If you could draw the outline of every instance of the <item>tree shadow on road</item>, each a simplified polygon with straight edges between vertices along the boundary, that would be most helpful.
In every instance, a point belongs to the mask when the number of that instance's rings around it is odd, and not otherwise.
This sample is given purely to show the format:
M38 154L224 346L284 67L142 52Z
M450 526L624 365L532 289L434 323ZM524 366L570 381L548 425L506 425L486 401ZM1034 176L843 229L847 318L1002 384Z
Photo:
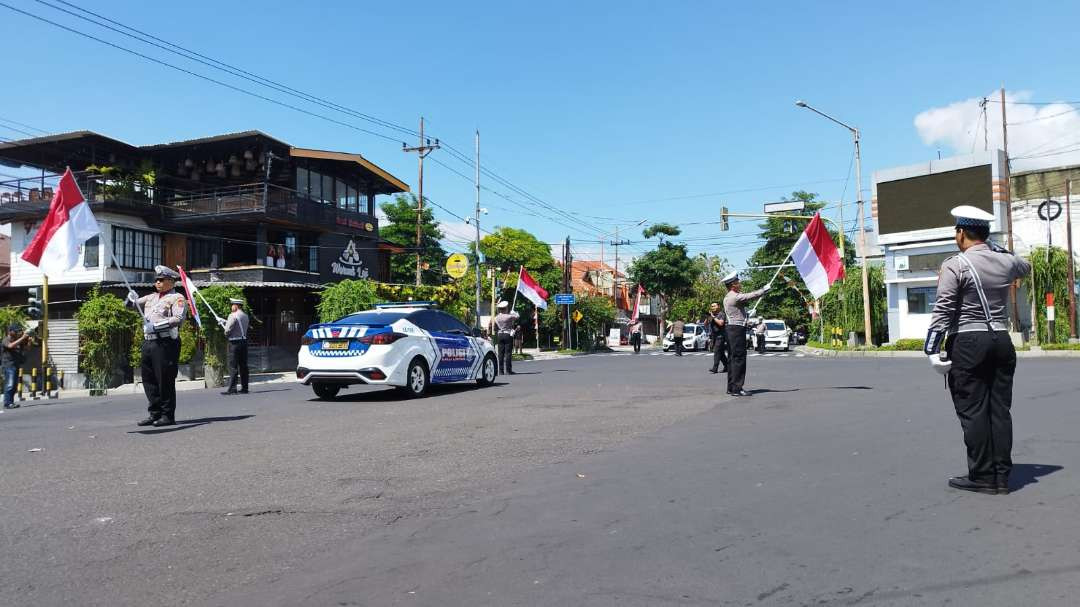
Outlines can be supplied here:
M1014 464L1010 478L1010 491L1015 492L1028 485L1038 483L1040 477L1048 475L1063 469L1063 467L1058 465L1022 464Z
M128 434L138 434L149 435L169 433L218 422L237 421L248 419L255 416L252 414L244 415L216 417L211 417L191 419L177 420L177 425L150 429L129 431Z

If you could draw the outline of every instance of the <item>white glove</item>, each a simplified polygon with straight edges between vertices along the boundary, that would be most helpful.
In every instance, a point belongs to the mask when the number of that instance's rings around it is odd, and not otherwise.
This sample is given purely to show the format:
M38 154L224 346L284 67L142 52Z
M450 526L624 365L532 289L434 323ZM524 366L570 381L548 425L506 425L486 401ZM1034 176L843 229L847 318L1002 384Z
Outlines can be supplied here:
M771 290L772 288L772 283L770 282L768 283L762 287L762 292L767 292Z
M941 353L935 353L927 356L932 369L942 375L946 375L949 371L952 363L951 360L941 360Z
M137 294L133 291L129 290L127 294L126 301L133 305L137 304L139 298Z
M149 335L155 333L153 324L149 321L144 320L143 327L143 333Z
M217 324L223 329L224 329L226 325L226 321L224 319L218 318L217 320Z

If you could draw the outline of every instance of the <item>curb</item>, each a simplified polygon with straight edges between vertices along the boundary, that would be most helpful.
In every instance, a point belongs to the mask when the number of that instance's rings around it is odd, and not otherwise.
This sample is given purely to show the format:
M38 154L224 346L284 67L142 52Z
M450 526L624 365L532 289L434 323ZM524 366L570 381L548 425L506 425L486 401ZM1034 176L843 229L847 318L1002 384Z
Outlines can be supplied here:
M251 385L282 383L290 383L296 381L292 374L287 372L273 373L250 374L249 381ZM142 383L131 383L108 389L106 395L94 395L97 396L132 395L143 394ZM89 389L66 389L60 390L57 398L48 399L42 398L38 400L50 400L54 401L67 399L84 398L91 396ZM207 389L205 380L185 380L175 382L176 391L180 392Z
M891 358L919 358L925 356L921 351L888 351L856 350L844 351L813 348L806 346L798 346L795 351L800 351L809 356L814 356L824 358L853 358L868 357ZM1043 350L1039 348L1034 348L1030 350L1016 352L1017 358L1080 358L1080 351L1068 350Z

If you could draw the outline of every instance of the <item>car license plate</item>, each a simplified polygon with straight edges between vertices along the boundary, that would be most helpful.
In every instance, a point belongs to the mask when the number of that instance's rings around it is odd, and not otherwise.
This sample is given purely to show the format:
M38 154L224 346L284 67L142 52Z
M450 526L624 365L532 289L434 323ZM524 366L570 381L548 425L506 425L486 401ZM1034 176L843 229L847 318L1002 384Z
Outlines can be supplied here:
M323 340L323 349L328 350L349 350L349 340Z

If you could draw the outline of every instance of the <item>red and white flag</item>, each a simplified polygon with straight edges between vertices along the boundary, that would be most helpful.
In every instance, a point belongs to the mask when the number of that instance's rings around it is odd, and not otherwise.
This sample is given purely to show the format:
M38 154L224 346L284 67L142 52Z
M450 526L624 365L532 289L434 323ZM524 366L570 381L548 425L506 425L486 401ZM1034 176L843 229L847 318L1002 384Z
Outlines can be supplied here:
M521 265L517 287L517 291L531 301L538 308L546 309L547 305L548 292L541 287L538 282L533 279L525 269Z
M817 212L804 232L800 237L792 251L791 258L806 284L812 296L816 299L824 295L835 281L844 277L844 264L834 243L819 214Z
M187 299L190 311L198 327L202 330L202 324L200 316L195 303L195 299L197 288L187 275L181 265L177 267L180 273L182 285L187 293Z
M638 284L638 290L631 319L632 323L638 321L641 300L644 289Z
M99 234L100 229L88 203L83 196L69 168L62 177L50 205L48 215L21 257L25 261L37 267L47 276L57 277L75 267L79 261L79 248L89 239Z

